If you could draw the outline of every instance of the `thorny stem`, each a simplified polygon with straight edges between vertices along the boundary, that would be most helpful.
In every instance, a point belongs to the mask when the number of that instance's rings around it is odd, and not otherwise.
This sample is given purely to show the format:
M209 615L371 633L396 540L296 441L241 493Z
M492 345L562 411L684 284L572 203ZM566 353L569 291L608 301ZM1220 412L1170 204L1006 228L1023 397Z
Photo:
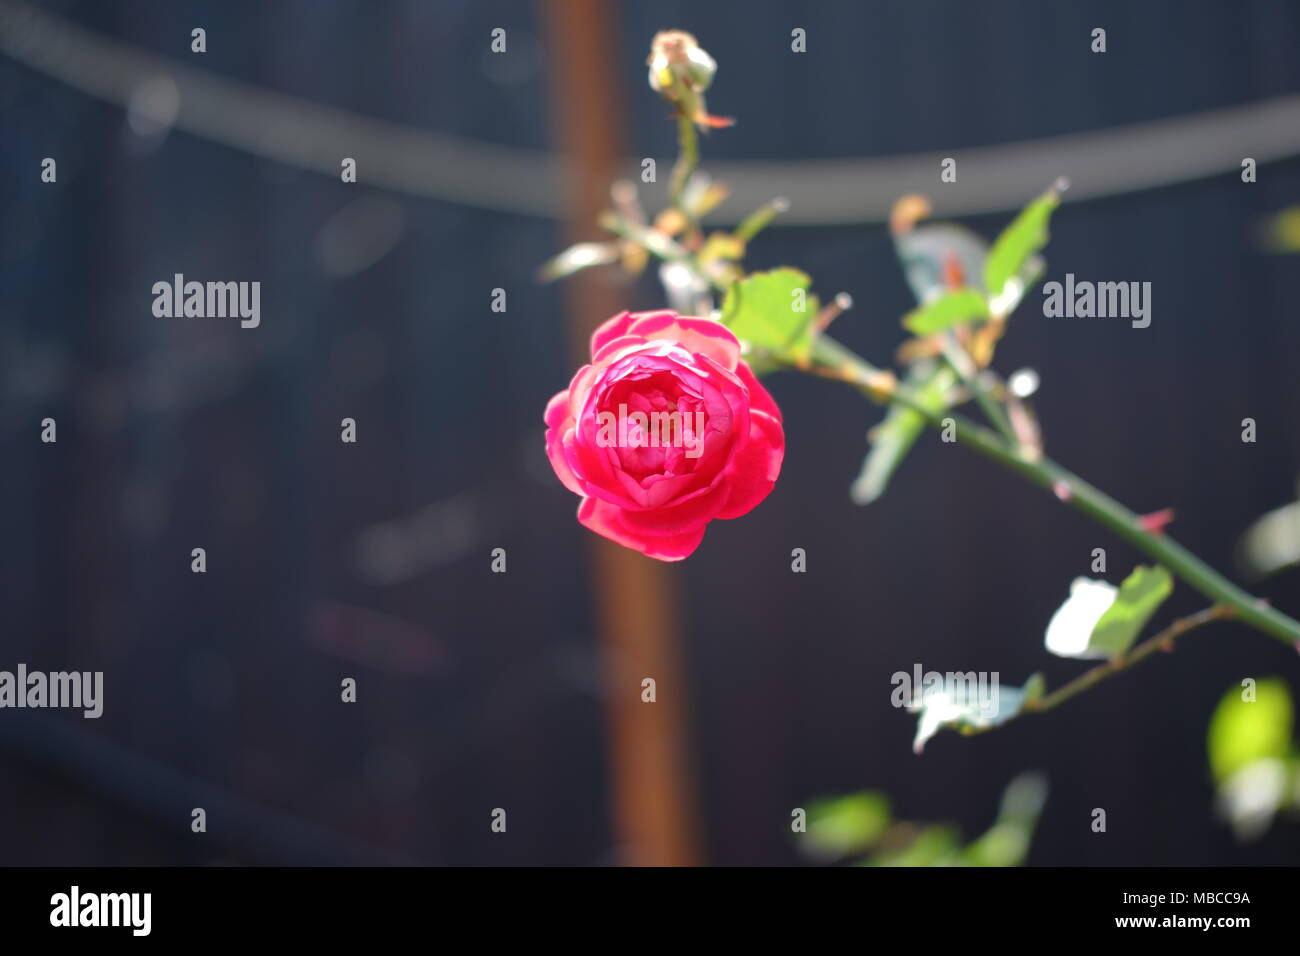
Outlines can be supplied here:
M663 261L689 263L690 253L672 238L644 224L634 222L615 212L608 211L600 216L599 225L621 238L637 244Z
M1132 648L1127 652L1098 665L1052 692L1025 704L1022 710L1010 719L1033 713L1041 713L1052 709L1080 694L1113 675L1129 669L1159 651L1171 651L1175 640L1184 635L1214 621L1231 619L1235 614L1235 609L1227 605L1214 605L1199 612L1176 620L1156 635ZM965 728L962 732L969 736L986 732L1002 725Z
M1300 623L1229 581L1171 538L1146 529L1137 514L1047 457L1027 458L1003 438L992 431L950 411L931 411L903 385L882 386L884 372L824 335L816 341L814 373L854 385L875 400L899 403L920 413L932 427L942 429L948 419L958 440L1052 493L1061 500L1106 527L1162 565L1215 604L1230 607L1236 619L1291 646L1300 648Z
M1005 410L992 396L987 385L981 377L981 372L963 349L951 332L944 332L940 339L943 354L948 363L967 386L987 418L1009 442L1018 447L1019 440Z
M1240 588L1162 532L1148 530L1133 511L1034 449L1024 449L1014 437L1005 437L948 410L932 411L890 372L877 368L827 335L816 336L812 363L799 369L849 383L875 401L897 403L919 412L931 427L942 429L949 420L959 441L1050 491L1059 499L1106 527L1165 567L1218 606L1229 608L1233 618L1300 650L1300 623ZM695 219L684 205L684 190L699 161L697 132L688 114L677 112L679 152L669 187L673 206L685 217L691 231L696 229ZM671 241L649 251L700 271L692 258L680 258L681 246ZM704 278L717 288L717 281ZM993 419L1002 427L1000 416Z

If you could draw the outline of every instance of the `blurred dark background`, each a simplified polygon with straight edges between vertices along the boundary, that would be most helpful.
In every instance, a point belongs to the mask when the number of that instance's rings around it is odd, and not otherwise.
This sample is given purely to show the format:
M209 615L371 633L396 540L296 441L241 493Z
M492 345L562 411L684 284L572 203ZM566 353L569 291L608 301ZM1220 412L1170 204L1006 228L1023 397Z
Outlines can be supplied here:
M0 864L411 862L451 864L608 864L624 858L612 779L621 756L609 731L590 537L543 457L541 410L573 373L568 329L606 317L566 315L565 288L538 283L536 267L568 241L565 225L547 218L404 193L314 172L144 119L6 55L0 57L0 442L0 668L104 670L105 714L0 711ZM776 492L748 518L712 525L699 552L663 575L671 583L682 677L657 693L682 715L698 860L727 864L796 863L789 812L822 795L880 788L906 819L955 821L971 836L991 822L1002 787L1021 769L1042 769L1052 788L1029 861L1041 865L1295 864L1300 857L1300 824L1280 822L1259 842L1239 846L1213 813L1204 731L1218 697L1244 677L1280 674L1300 689L1297 654L1245 628L1224 624L1053 712L973 740L944 734L913 755L913 719L888 704L895 670L995 669L1010 684L1041 668L1055 686L1084 668L1042 650L1044 625L1099 546L1117 582L1140 557L1078 514L975 455L927 434L879 503L859 509L846 496L879 410L831 383L783 375L768 382L785 414L789 452ZM720 63L708 105L739 124L706 137L705 160L797 160L951 151L1178 116L1300 92L1300 6L1292 2L660 3L609 5L610 88L625 156L672 156L674 128L645 82L645 55L655 30L688 28ZM1036 402L1051 454L1140 512L1175 507L1174 537L1228 573L1237 536L1260 514L1294 499L1300 470L1298 256L1264 254L1253 238L1260 219L1300 200L1300 160L1263 164L1252 186L1231 169L1209 179L1064 206L1054 220L1048 276L1152 282L1153 321L1043 319L1033 292L998 353L1002 371L1032 365L1044 380ZM521 2L55 3L42 7L107 38L259 89L481 144L558 151L554 9ZM912 303L882 223L773 229L753 244L748 266L801 265L824 297L845 289L858 303L835 327L847 344L883 364L903 337L896 320ZM194 279L262 282L262 324L153 318L151 285L178 272ZM628 309L653 308L663 299L652 272L617 293ZM1260 585L1280 608L1300 612L1300 571ZM1155 625L1205 603L1181 585ZM190 808L208 808L209 833L190 833ZM508 56L489 54L492 28L507 29ZM57 186L38 181L44 156L58 158ZM1088 52L1092 27L1108 29L1108 53ZM357 419L358 444L339 442L340 418ZM790 574L791 548L807 549L808 574ZM992 236L1011 213L967 221ZM807 29L808 53L790 54L791 28ZM358 680L358 703L339 702L342 678ZM58 444L39 442L44 417L58 420ZM207 574L190 573L193 547L207 548ZM1258 420L1258 443L1240 442L1242 418ZM189 52L193 27L207 29L207 53ZM509 813L507 835L488 829L495 807ZM508 551L508 574L489 573L496 547ZM1108 833L1090 831L1092 808L1107 809ZM507 289L508 311L490 311L492 289ZM667 172L642 197L661 206Z

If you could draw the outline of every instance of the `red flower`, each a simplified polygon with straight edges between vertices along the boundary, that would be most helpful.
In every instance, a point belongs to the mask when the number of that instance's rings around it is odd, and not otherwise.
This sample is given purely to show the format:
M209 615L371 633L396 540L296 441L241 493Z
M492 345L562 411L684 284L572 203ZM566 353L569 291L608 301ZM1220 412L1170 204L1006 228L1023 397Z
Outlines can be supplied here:
M743 360L736 337L719 322L662 311L614 316L592 334L592 363L579 370L568 388L551 399L545 414L547 453L556 474L568 489L583 497L577 519L594 532L656 559L671 561L684 559L699 545L709 520L740 517L756 507L773 489L785 451L780 409Z

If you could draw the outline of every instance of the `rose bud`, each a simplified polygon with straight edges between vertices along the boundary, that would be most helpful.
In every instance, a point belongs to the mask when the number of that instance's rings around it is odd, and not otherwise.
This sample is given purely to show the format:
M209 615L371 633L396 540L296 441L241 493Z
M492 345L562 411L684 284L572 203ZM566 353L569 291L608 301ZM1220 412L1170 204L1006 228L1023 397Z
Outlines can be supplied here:
M708 115L703 94L711 84L717 69L714 59L701 48L693 35L684 31L670 30L655 34L647 63L649 68L648 81L651 88L697 125L704 127L724 127L733 124L731 119Z

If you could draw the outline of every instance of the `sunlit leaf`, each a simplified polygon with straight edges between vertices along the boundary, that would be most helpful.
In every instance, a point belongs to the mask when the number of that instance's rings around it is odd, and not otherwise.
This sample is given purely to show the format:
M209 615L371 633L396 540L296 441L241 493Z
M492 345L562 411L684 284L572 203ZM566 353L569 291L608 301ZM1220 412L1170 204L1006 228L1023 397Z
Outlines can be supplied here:
M1028 258L1018 272L1007 280L998 294L990 297L989 304L990 314L997 316L1009 316L1021 302L1024 296L1043 276L1046 266L1045 260L1041 256L1033 255Z
M811 854L832 858L866 851L889 826L891 817L888 799L884 795L874 792L863 792L841 797L817 801L808 807L807 831L801 842Z
M1265 514L1244 533L1237 546L1238 561L1245 575L1254 580L1268 576L1286 568L1300 563L1300 502L1294 502Z
M1058 656L1083 659L1110 658L1122 653L1130 647L1149 619L1173 590L1173 578L1165 568L1145 566L1136 567L1118 589L1106 582L1082 577L1076 578L1071 586L1071 594L1053 615L1046 630L1045 643L1047 649Z
M808 291L811 281L805 273L793 268L783 267L767 272L756 272L730 286L725 297L719 318L740 340L780 358L805 359L810 355L813 330L812 324L819 310L818 299Z
M1266 251L1274 253L1289 253L1300 252L1300 206L1290 206L1264 220L1259 231L1261 245Z
M923 867L942 866L1017 866L1023 864L1047 795L1046 779L1038 772L1026 772L1013 779L1003 792L996 821L986 832L963 848L959 830L949 823L922 824L891 820L888 802L881 793L867 792L821 801L809 807L808 832L799 838L800 850L825 861L859 856L854 865Z
M1043 806L1047 796L1047 785L1044 777L1037 773L1024 773L1012 780L1004 792L1001 800L998 819L992 827L963 850L962 861L965 865L1002 867L1018 866L1024 863Z
M743 258L745 251L745 243L728 233L720 232L714 232L708 236L699 254L699 258L703 263L718 260L728 260L735 261Z
M1024 279L1025 271L1032 258L1047 244L1049 237L1049 222L1052 214L1060 203L1060 193L1064 184L1059 182L1028 205L996 239L989 254L984 273L985 287L992 298L999 299L1008 282L1014 278Z
M1269 829L1277 813L1293 796L1296 786L1297 762L1261 757L1240 768L1219 785L1216 795L1216 810L1232 827L1237 839L1244 841L1256 839Z
M591 266L609 264L619 260L618 243L606 243L584 242L571 246L551 259L541 267L540 273L542 280L551 281L566 277Z
M901 867L927 867L952 865L959 862L959 833L955 827L947 824L934 824L925 827L907 846L898 850L878 854L865 863L870 866Z
M1173 590L1173 578L1169 571L1161 566L1138 566L1122 583L1115 601L1094 628L1089 647L1107 656L1111 656L1127 651L1147 622Z
M1048 624L1045 634L1045 645L1048 651L1059 656L1075 658L1104 657L1104 653L1092 653L1089 647L1094 629L1104 615L1114 603L1119 589L1107 582L1078 576L1071 584L1070 595L1054 613Z
M924 828L907 847L895 853L882 855L871 861L871 865L895 867L926 867L954 865L958 860L960 834L956 827L949 824L933 824Z
M1286 683L1279 678L1267 678L1258 681L1254 689L1254 700L1243 700L1243 687L1234 687L1224 695L1213 714L1208 731L1208 753L1215 782L1222 783L1239 770L1259 759L1284 759L1291 755L1293 713L1291 697Z
M910 312L903 319L903 326L917 336L932 335L971 321L987 318L989 314L988 304L983 294L974 289L966 288L950 292L937 299Z
M1224 695L1212 716L1207 736L1207 747L1211 771L1217 785L1216 807L1221 816L1229 822L1239 840L1249 840L1260 836L1271 826L1274 816L1283 806L1300 800L1300 763L1293 740L1293 705L1287 684L1281 678L1266 678L1257 681L1249 696L1244 687L1233 687Z
M1001 724L1019 714L1027 704L1040 698L1045 690L1045 681L1041 674L1034 674L1021 688L988 684L984 689L986 694L972 693L968 683L964 690L949 686L937 686L923 693L920 703L912 707L919 715L913 748L916 753L921 753L927 741L941 729L978 730Z

